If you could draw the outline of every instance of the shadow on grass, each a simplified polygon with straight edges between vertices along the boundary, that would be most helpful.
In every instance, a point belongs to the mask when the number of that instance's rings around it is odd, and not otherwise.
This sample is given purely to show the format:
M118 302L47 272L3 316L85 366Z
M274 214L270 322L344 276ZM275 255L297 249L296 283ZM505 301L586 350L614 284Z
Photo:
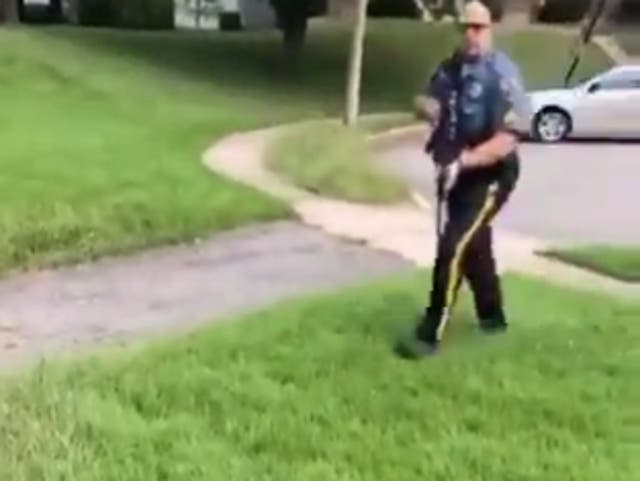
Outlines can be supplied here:
M234 88L248 95L268 93L293 98L310 98L321 104L327 113L336 113L342 108L351 32L344 26L332 25L313 27L306 43L295 61L284 56L278 31L234 32L131 31L94 28L60 27L41 28L38 32L79 45L114 55L130 57L166 72L218 87ZM407 34L396 25L394 30L382 33L380 25L370 30L365 57L363 94L365 111L405 108L410 106L413 95L421 86L429 69L447 50L427 48L421 53L406 52ZM431 29L427 31L428 46L435 43L446 45L452 41L449 29Z

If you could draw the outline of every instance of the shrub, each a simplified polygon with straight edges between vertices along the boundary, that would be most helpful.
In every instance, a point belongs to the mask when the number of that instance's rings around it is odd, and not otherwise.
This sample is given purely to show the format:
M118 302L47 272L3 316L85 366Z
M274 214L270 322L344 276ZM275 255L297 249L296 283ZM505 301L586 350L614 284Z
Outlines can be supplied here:
M21 22L30 23L55 23L63 21L61 0L52 0L47 4L27 4L23 2L19 2L19 14Z
M584 17L590 6L591 0L546 0L544 4L538 11L538 20L542 22L553 23L565 23L578 22Z
M77 8L77 20L80 25L99 26L110 26L115 25L115 11L113 7L113 0L78 0L76 8Z
M420 16L420 12L413 1L414 0L370 0L368 8L368 15L372 17L400 17L417 18Z
M118 9L116 13L118 20L120 26L135 28L152 28L156 29L169 28L173 27L174 8L174 4L173 0L120 0L114 3L118 3Z
M174 28L174 0L80 0L77 6L78 23L82 25L101 26L110 26L126 28L144 28L155 29Z
M614 16L615 20L622 23L633 23L640 22L640 1L636 0L623 0L621 4L619 9Z

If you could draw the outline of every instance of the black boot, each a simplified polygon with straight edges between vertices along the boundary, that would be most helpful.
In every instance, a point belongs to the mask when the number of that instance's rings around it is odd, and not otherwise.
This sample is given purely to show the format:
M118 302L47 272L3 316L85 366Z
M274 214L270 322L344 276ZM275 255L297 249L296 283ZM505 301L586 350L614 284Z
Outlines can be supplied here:
M506 331L508 327L508 325L504 319L479 319L479 326L480 330L483 334L490 335L502 333Z
M439 324L437 320L437 316L431 308L428 308L424 310L415 331L416 340L420 347L420 350L423 356L435 354L438 350L439 344L437 337L437 333Z
M417 325L409 339L399 343L396 347L396 352L403 357L413 359L418 359L434 355L438 352L438 343L435 336L436 328L435 324L430 319L426 313L421 316Z

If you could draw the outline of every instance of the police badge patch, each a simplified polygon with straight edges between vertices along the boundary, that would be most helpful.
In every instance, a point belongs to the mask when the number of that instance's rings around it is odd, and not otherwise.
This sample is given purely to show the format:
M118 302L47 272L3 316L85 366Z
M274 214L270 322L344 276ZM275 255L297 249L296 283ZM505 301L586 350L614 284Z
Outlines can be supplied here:
M482 83L476 80L472 80L469 84L468 90L468 94L471 98L476 99L480 97L483 93L484 88L483 87Z

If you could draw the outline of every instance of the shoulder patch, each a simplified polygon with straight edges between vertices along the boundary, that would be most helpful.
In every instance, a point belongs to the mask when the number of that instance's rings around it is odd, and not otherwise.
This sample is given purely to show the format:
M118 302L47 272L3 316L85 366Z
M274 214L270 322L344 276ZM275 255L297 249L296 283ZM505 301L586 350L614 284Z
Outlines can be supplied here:
M511 101L513 100L514 92L518 87L516 83L513 79L506 77L502 76L500 79L500 87L503 93L508 100Z

